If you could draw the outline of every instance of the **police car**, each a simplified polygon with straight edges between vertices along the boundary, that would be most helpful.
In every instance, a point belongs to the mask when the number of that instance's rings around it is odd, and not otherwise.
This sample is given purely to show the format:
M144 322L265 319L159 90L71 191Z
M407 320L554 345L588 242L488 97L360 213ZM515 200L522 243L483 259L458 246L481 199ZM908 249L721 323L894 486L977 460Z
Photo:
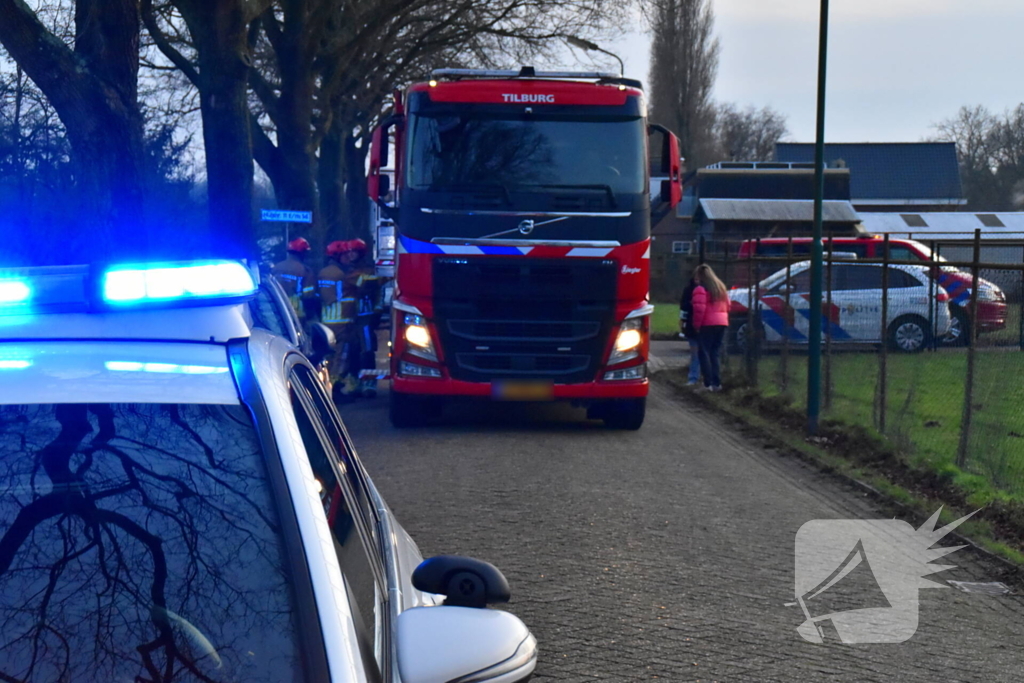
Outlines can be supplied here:
M949 332L951 321L948 293L929 281L927 266L888 265L888 309L884 330L881 322L883 294L883 264L846 262L832 264L831 305L824 294L822 328L837 343L888 343L894 349L905 352L917 352L927 347L933 338L940 338ZM758 339L771 344L787 339L796 343L806 343L808 339L810 308L810 261L803 261L790 266L788 282L786 269L782 269L762 281L757 288L758 303L754 316L749 313L750 301L755 297L755 288L730 290L730 325L734 347L744 349L751 339L749 327L752 317Z
M0 624L0 679L23 681L314 681L434 683L526 680L536 664L536 641L518 617L485 606L509 600L509 585L494 566L467 557L441 556L425 560L373 486L311 362L286 338L255 326L250 306L258 291L257 277L239 262L213 261L112 267L66 267L0 271Z

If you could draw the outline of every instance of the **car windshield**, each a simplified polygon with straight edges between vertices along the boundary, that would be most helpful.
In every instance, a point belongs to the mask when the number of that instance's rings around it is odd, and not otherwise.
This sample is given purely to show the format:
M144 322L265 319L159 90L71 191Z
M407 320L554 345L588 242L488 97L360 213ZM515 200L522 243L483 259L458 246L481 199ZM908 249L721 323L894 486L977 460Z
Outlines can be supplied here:
M613 194L646 192L645 154L647 142L642 120L637 117L619 121L573 120L511 119L461 115L413 115L408 162L408 184L411 189L438 191L460 191L491 187L506 191L531 191L542 192L576 190Z
M65 404L0 406L0 624L0 679L12 681L297 681L302 677L288 576L285 569L280 530L257 437L248 412L239 405Z

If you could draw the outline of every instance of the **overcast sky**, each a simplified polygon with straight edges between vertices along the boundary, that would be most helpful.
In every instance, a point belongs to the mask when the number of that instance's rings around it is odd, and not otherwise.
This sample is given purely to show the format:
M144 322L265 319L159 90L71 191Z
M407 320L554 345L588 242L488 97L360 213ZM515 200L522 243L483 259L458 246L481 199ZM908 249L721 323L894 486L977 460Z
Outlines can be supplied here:
M1024 0L831 0L826 128L828 141L918 141L933 134L931 124L953 115L961 105L983 104L998 112L1024 101ZM820 0L714 0L716 34L721 42L721 57L715 92L716 100L772 107L787 115L791 141L814 141L817 39ZM606 46L624 59L627 75L647 80L650 38L638 29L623 40Z

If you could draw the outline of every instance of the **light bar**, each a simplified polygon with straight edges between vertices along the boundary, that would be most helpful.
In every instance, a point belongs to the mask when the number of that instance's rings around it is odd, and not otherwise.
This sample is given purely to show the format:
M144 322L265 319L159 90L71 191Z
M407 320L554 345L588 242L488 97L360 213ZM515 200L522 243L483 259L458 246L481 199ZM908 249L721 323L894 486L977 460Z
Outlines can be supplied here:
M29 302L32 296L32 290L28 283L20 279L0 279L0 304L25 304Z
M177 364L128 361L108 361L103 364L108 371L185 374L192 375L219 374L228 372L228 368L223 366L181 365Z
M430 75L436 78L507 78L528 77L554 79L615 79L622 78L620 74L608 72L541 71L461 69L455 68L434 69Z
M243 297L255 294L257 287L249 270L239 262L227 261L207 261L112 267L104 272L101 281L101 295L105 303L113 305L127 305L164 302L182 302Z

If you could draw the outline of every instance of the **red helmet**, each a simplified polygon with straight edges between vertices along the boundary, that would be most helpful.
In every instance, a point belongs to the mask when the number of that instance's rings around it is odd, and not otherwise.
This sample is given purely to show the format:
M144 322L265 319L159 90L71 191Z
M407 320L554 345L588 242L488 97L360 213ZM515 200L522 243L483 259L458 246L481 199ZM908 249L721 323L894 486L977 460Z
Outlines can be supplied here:
M327 257L337 257L350 250L348 241L334 241L327 245L326 251Z
M309 243L305 238L299 237L287 243L287 250L291 252L302 253L308 252L311 248Z
M355 251L361 254L365 254L367 251L367 244L362 239L356 238L348 242L348 251Z

